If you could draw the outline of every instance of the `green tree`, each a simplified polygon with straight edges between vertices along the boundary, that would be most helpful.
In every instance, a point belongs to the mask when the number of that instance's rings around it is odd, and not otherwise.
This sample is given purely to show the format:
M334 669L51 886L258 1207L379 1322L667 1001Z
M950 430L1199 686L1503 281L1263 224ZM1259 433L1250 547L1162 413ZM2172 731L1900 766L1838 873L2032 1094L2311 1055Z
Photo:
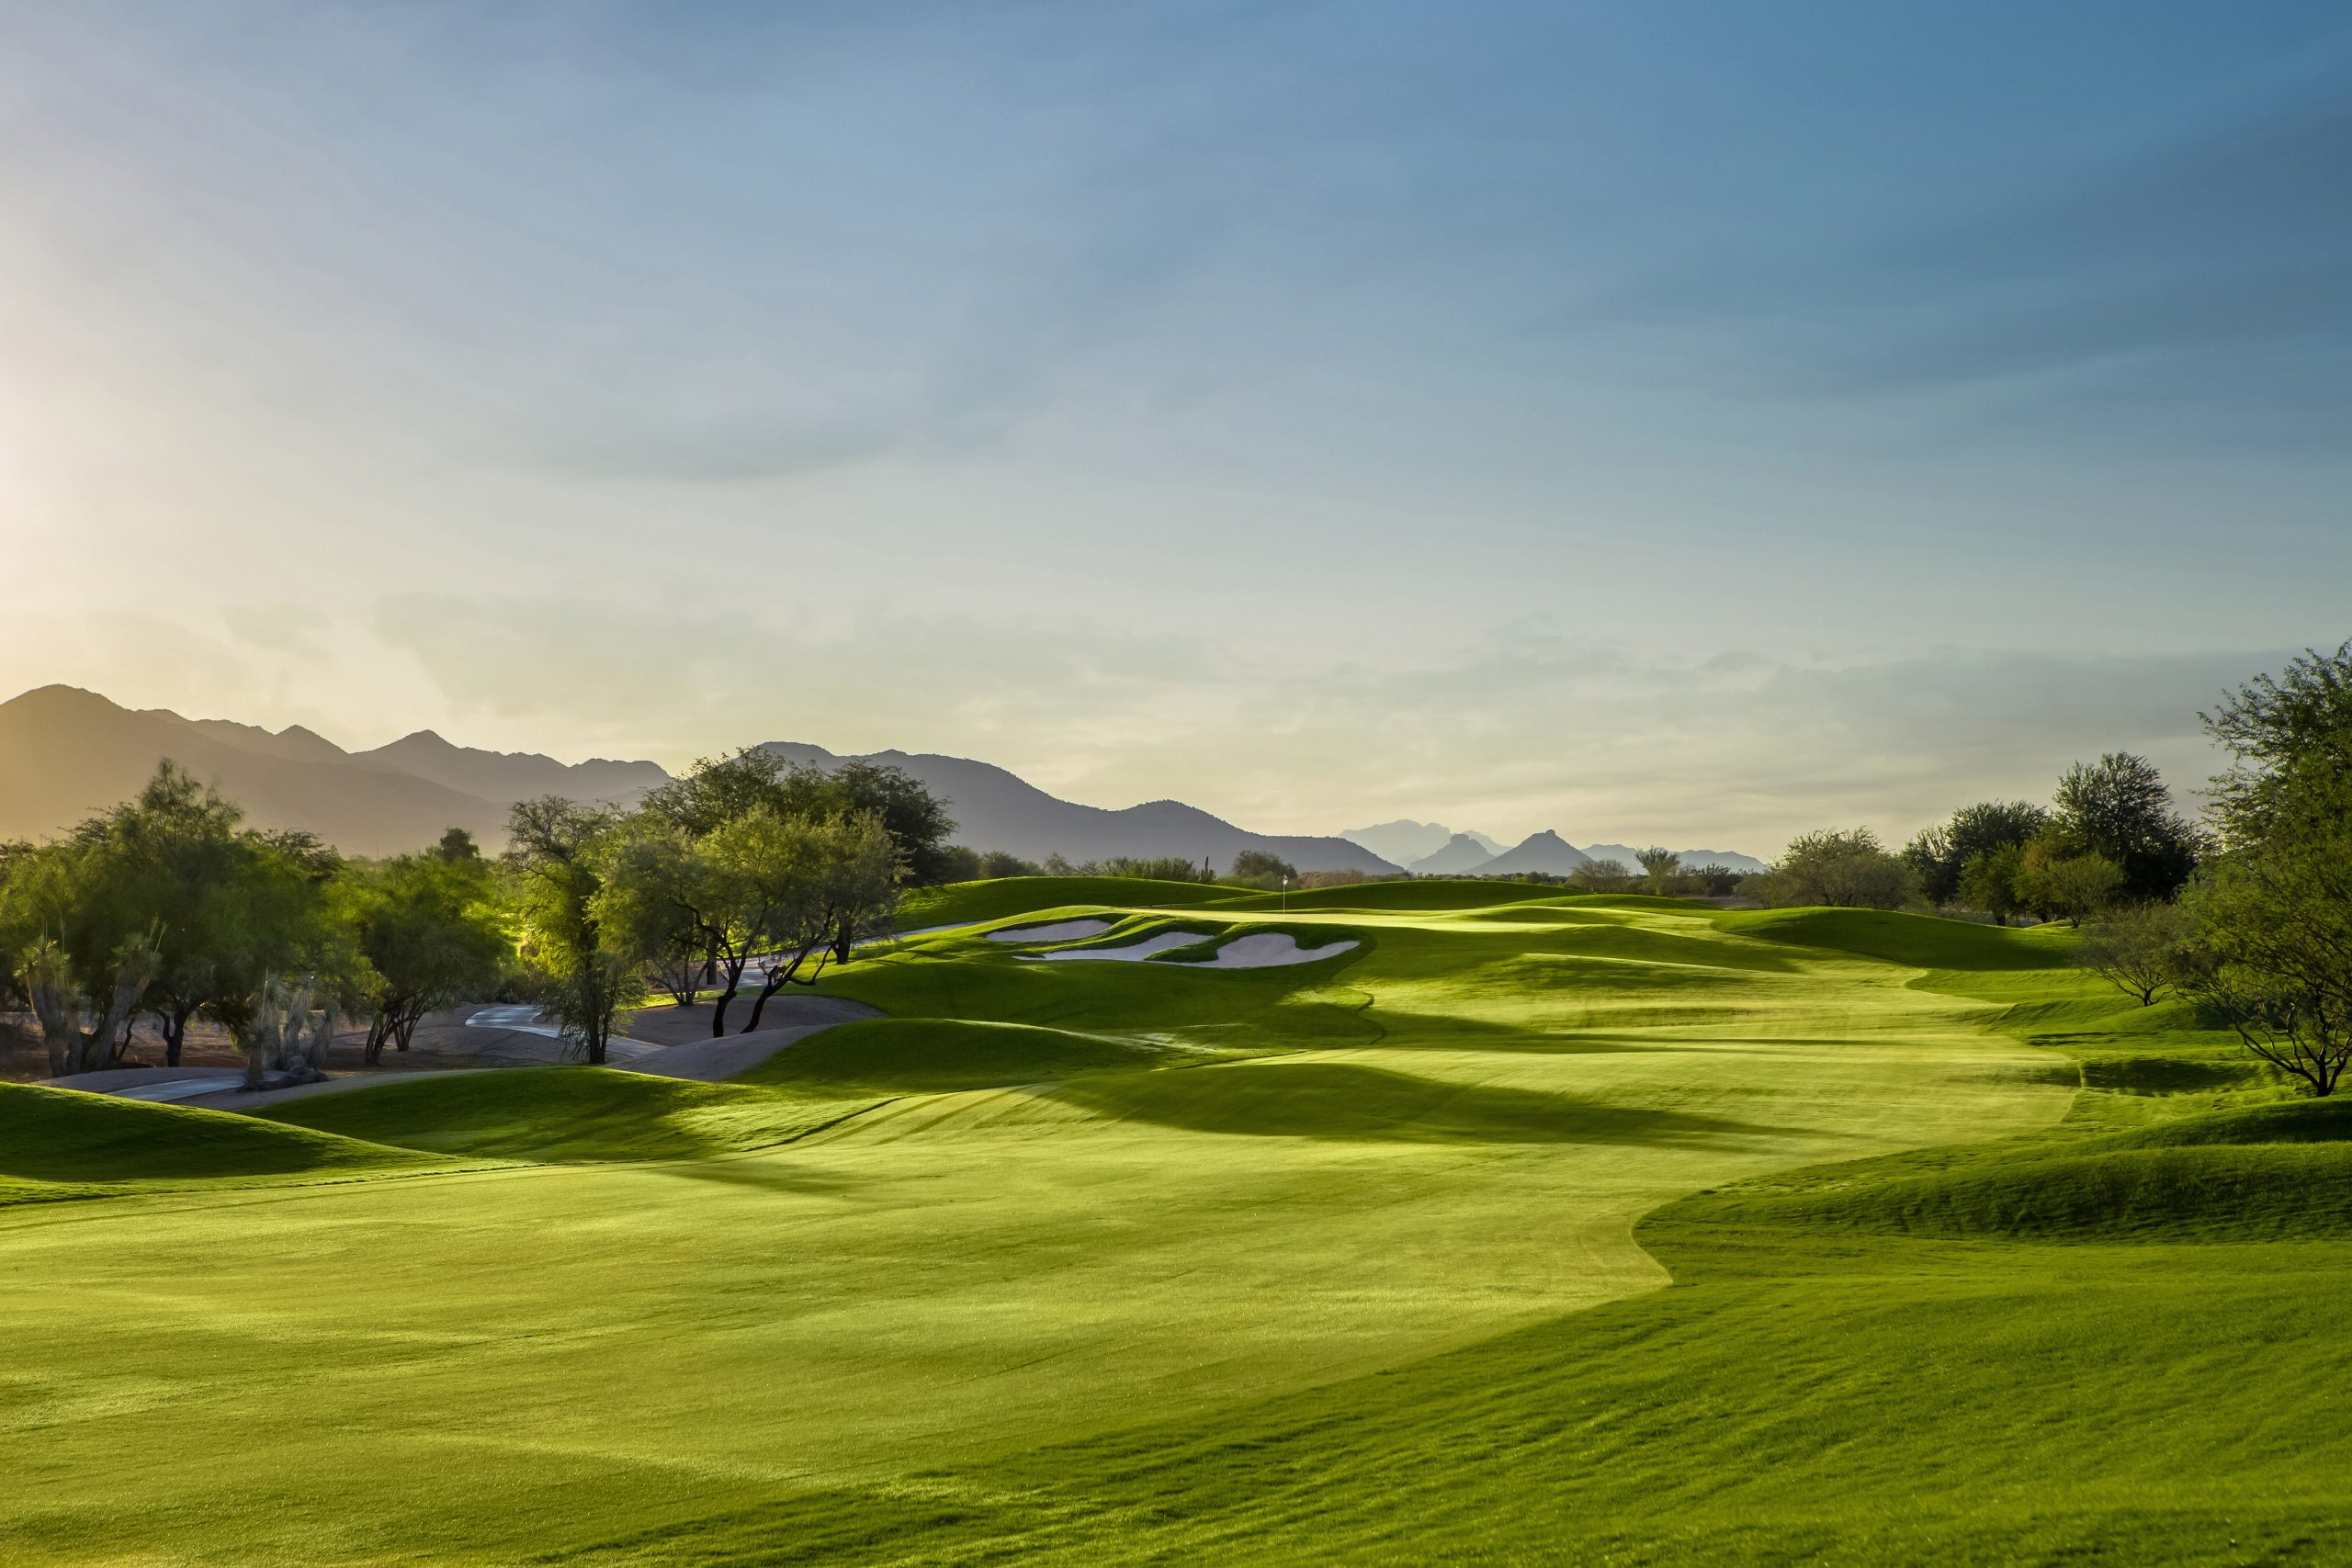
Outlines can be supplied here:
M1719 863L1709 863L1686 872L1684 877L1691 886L1691 890L1702 896L1720 897L1734 894L1741 879L1741 874L1732 867Z
M2051 815L2045 808L2027 802L1988 801L1962 807L1943 824L1925 829L1904 849L1903 857L1919 877L1923 896L1939 907L1962 902L1962 883L1968 863L1977 856L2023 845L2043 829Z
M980 852L964 845L950 845L943 852L944 861L943 882L960 883L982 880L988 876L985 860Z
M2025 911L2027 906L2018 890L2025 856L2024 845L2013 843L1979 851L1967 860L1958 883L1953 901L1962 908L1991 915L1997 924L2007 925L2011 918Z
M2065 919L2072 926L2118 902L2127 893L2127 884L2120 866L2098 852L2076 852L2069 841L2052 831L2024 847L2014 881L2017 897L2042 919Z
M1900 908L1917 895L1916 874L1898 857L1886 852L1872 829L1864 828L1849 830L1826 829L1794 838L1762 885L1771 903L1781 906Z
M2224 1017L2252 1053L2297 1078L2314 1095L2332 1095L2352 1055L2352 786L2342 773L2289 766L2265 803L2267 820L2260 837L2229 845L2199 873L2183 899L2198 927L2190 964L2178 984L2182 993Z
M1244 850L1236 856L1230 874L1233 880L1271 890L1295 883L1299 876L1296 868L1272 852L1261 850Z
M956 826L945 803L933 796L921 782L899 768L853 759L827 770L811 767L786 769L783 780L785 814L812 820L843 819L865 814L877 818L892 837L910 884L927 886L946 880L951 866L944 852Z
M515 805L510 817L507 863L514 881L519 948L533 998L561 1035L592 1064L602 1065L621 1017L644 998L643 952L633 946L628 927L603 919L604 896L617 823L612 813L551 796Z
M2183 955L2192 927L2189 916L2177 904L2147 903L2120 906L2088 922L2077 949L2077 962L2147 1007L2181 975Z
M2227 1020L2248 1049L2319 1096L2333 1095L2352 1055L2352 642L2328 655L2308 650L2278 677L2256 677L2204 718L2210 734L2233 754L2233 768L2214 781L2209 815L2219 846L2183 896L2197 930L2177 987L2184 996Z
M727 894L701 844L669 818L642 808L616 824L605 886L601 894L601 917L620 933L624 946L645 954L655 986L684 1009L696 1005L706 986L719 982L722 953L733 959L737 976L763 932L754 931L729 942L734 933L722 905Z
M1635 885L1635 875L1619 860L1606 858L1588 861L1575 868L1567 876L1568 884L1585 891L1607 893L1628 891Z
M86 1002L68 953L53 941L42 940L28 950L20 963L25 987L43 1035L52 1077L99 1070L115 1064L122 1033L153 976L156 957L152 942L134 940L114 953L112 985L97 999Z
M1636 852L1636 859L1653 894L1663 896L1674 891L1675 880L1681 869L1680 856L1661 847L1654 846Z
M14 950L39 934L51 935L67 955L78 991L90 997L112 992L115 957L133 942L152 943L155 958L142 1005L155 1014L170 1065L179 1065L187 1025L201 1013L235 1031L247 1024L270 977L336 958L335 943L322 919L322 886L340 862L308 835L260 833L243 828L240 809L167 761L133 799L89 819L61 842L21 851L9 858L8 894L0 899L0 931Z
M767 1002L788 984L814 986L829 963L843 962L862 941L886 935L893 929L906 865L899 844L878 815L865 811L824 820L754 818L762 842L743 852L778 872L777 944L744 1027L745 1033L758 1030Z
M431 1012L496 990L512 950L492 868L477 854L449 854L446 837L441 845L424 852L348 868L333 889L337 916L348 931L365 967L356 965L360 1002L372 1015L363 1059L374 1065L388 1043L405 1053L423 1017Z
M2199 845L2195 829L2174 811L2170 795L2157 769L2144 758L2130 753L2107 753L2095 764L2076 763L2062 779L2056 792L2052 827L2072 852L2099 855L2120 871L2122 895L2136 901L2173 898L2195 868Z
M1037 876L1045 874L1039 864L1007 852L992 851L981 856L980 875L989 879Z

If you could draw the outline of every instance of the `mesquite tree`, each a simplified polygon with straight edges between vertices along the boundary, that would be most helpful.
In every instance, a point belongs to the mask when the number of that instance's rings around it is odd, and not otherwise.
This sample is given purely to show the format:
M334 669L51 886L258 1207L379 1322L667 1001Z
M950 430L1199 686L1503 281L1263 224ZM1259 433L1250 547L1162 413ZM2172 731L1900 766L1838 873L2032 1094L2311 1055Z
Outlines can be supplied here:
M550 796L516 805L510 818L511 847L505 859L514 883L520 953L532 993L546 1017L591 1065L603 1065L622 1014L644 999L643 958L626 922L605 920L604 896L614 862L618 820L613 813Z
M2329 654L2309 651L2276 679L2260 676L2205 719L2209 731L2237 759L2235 767L2213 782L2209 817L2220 845L2182 897L2198 928L2178 986L2184 995L2227 1020L2249 1049L2318 1096L2334 1094L2352 1057L2352 642Z
M363 961L354 1000L372 1014L363 1056L369 1065L378 1062L386 1044L406 1052L420 1021L430 1012L495 991L512 945L503 919L494 869L475 854L451 852L445 848L351 868L338 880L334 893L337 912Z
M862 813L815 821L780 820L762 837L778 869L788 868L776 948L742 1032L757 1031L767 1002L788 984L814 986L829 964L842 962L860 942L887 934L894 926L905 863L897 842L877 815Z
M43 1033L52 1077L103 1069L119 1060L119 1041L154 974L158 957L152 941L133 941L116 953L113 982L104 994L103 1007L87 1006L66 952L51 940L34 944L21 964L28 994Z

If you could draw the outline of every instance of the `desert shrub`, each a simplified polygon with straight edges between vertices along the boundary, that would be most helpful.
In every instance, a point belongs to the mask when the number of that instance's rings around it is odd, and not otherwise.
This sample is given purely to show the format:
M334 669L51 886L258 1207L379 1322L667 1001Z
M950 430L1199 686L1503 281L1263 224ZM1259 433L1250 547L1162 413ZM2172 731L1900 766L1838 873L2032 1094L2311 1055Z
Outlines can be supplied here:
M1899 908L1918 898L1917 874L1902 859L1885 850L1871 829L1824 829L1792 839L1779 863L1767 872L1743 880L1740 889L1775 906Z

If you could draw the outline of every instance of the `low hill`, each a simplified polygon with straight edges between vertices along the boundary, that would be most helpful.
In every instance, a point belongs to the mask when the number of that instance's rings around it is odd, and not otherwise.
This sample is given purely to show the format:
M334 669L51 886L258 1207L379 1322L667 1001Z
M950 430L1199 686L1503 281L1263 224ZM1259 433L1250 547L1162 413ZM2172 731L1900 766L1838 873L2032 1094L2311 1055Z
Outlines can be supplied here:
M0 705L0 838L46 838L134 795L166 758L239 802L256 827L312 830L349 853L383 854L422 847L455 825L490 842L501 837L507 807L424 779L367 768L307 731L271 732L218 722L193 722L164 710L133 711L79 689L51 685Z
M1453 876L1474 873L1495 858L1497 853L1468 834L1454 834L1437 851L1411 863L1407 868L1417 876Z
M427 729L356 754L300 726L276 731L220 719L191 720L168 710L130 710L86 690L53 684L0 705L0 840L49 838L136 794L163 760L174 761L239 804L255 827L312 831L348 854L384 855L421 848L452 827L466 829L488 848L500 845L513 802L552 794L594 803L628 804L671 776L654 761L595 759L571 764L545 755L463 748ZM1253 833L1180 801L1161 800L1114 810L1058 799L1003 769L973 760L890 750L865 759L904 769L949 804L960 842L1039 860L1057 852L1072 861L1178 856L1224 872L1245 849L1270 852L1304 871L1354 870L1382 875L1398 868L1344 838ZM790 761L830 769L846 760L819 747L775 741L763 748Z
M224 1179L268 1178L396 1170L435 1163L412 1153L326 1133L279 1126L225 1111L153 1104L40 1086L0 1084L0 1204L48 1196L91 1195L125 1186Z
M432 730L423 730L375 750L353 754L351 761L379 771L402 773L492 802L507 803L553 795L587 802L626 803L669 781L669 773L653 761L623 761L599 758L571 765L543 754L499 752L457 746Z
M1458 832L1439 823L1422 823L1408 818L1344 830L1340 836L1367 849L1396 864L1406 867L1441 852L1456 840L1466 840L1484 855L1500 853L1504 846L1486 835L1474 831Z
M1474 874L1482 876L1508 876L1535 874L1566 876L1590 862L1591 858L1562 839L1555 831L1546 829L1529 836L1511 849L1471 869Z
M1120 856L1150 858L1174 856L1225 871L1243 850L1268 851L1303 871L1356 870L1378 875L1400 869L1361 845L1340 837L1256 834L1182 802L1162 799L1115 810L1061 800L1001 767L967 759L887 750L852 760L805 743L768 742L759 749L797 764L828 769L856 759L903 770L944 801L957 823L956 840L979 849L1002 851L1037 861L1056 852L1075 863Z

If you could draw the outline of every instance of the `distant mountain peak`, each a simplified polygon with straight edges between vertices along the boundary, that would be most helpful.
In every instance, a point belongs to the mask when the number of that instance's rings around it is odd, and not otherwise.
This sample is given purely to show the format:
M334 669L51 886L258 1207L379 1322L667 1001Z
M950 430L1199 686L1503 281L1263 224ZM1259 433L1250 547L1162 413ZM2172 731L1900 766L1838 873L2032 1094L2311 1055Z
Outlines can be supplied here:
M1495 856L1477 837L1467 833L1454 833L1438 851L1411 863L1407 868L1415 875L1453 876L1476 874Z
M1532 873L1566 876L1589 863L1590 857L1566 840L1554 829L1539 830L1478 868L1477 874L1500 876Z

